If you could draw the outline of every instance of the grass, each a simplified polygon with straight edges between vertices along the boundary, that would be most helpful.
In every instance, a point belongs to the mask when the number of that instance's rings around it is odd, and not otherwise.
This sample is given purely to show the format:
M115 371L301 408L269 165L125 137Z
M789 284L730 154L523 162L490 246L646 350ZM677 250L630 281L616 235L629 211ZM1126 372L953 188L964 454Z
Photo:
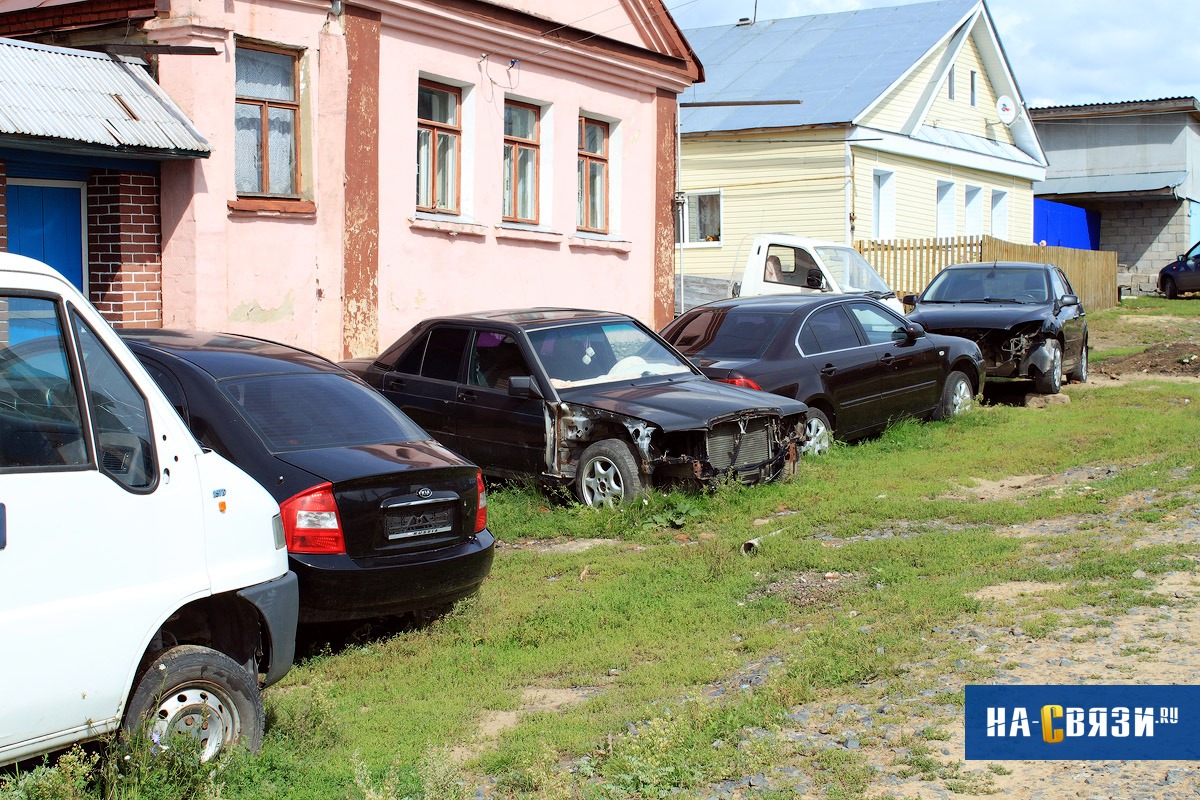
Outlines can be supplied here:
M1191 567L1197 544L1132 548L1141 532L1165 524L1196 485L1200 418L1175 400L1200 401L1200 386L1147 384L1072 393L1072 404L1037 411L988 406L946 423L896 425L879 438L802 464L788 481L764 487L725 487L708 494L659 495L623 512L587 509L521 485L498 487L489 496L490 524L502 543L491 575L479 595L429 627L310 658L267 692L269 729L259 758L235 754L203 772L204 784L164 776L153 791L121 779L76 749L39 773L58 794L31 793L29 773L0 775L0 800L58 797L80 800L145 797L330 798L458 800L486 783L497 797L567 800L702 796L704 786L785 763L795 764L830 798L862 797L873 773L858 750L813 749L778 735L791 709L881 682L928 689L911 665L933 659L948 670L958 659L984 670L988 654L971 654L971 643L943 637L931 655L930 632L971 621L983 606L972 595L983 587L1021 579L1070 584L1020 622L1031 636L1050 636L1074 622L1068 609L1084 603L1117 613L1145 603L1155 575ZM955 494L972 480L1058 472L1082 466L1111 466L1112 476L1002 501ZM986 794L996 770L969 772L935 758L928 746L947 737L949 728L932 726L915 742L908 768L958 791ZM1001 530L1070 515L1086 522L1069 534L1018 539ZM582 699L559 710L523 711L527 691L575 688ZM570 553L505 543L583 538L612 540L586 551ZM1156 488L1156 501L1116 524L1107 518L1122 497ZM516 711L515 724L482 735L480 723ZM754 537L763 543L753 555L742 555L741 544ZM938 702L962 704L961 693Z

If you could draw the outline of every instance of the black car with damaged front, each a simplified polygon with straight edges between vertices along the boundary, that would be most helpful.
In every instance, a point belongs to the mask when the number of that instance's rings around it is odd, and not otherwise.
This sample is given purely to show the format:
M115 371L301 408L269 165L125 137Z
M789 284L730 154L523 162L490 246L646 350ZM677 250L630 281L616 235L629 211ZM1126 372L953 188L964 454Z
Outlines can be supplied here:
M907 318L921 324L927 331L973 339L984 355L988 377L1034 379L1037 391L1046 394L1058 393L1065 379L1086 382L1088 370L1088 336L1085 310L1065 274L1055 265L1018 262L993 262L949 266L938 274L920 296L909 295L904 298L905 305L915 306Z
M486 526L486 497L479 469L438 442L357 378L320 356L273 342L224 333L125 330L122 337L166 394L201 444L220 453L262 484L280 505L290 567L299 577L301 622L331 622L436 610L475 592L490 571L495 540Z
M618 505L641 493L649 484L670 482L713 483L730 476L747 483L774 480L804 440L805 404L712 382L651 331L629 316L608 312L550 308L533 308L437 318L423 321L376 358L342 362L446 445L459 451L495 476L534 476L549 484L570 485L584 504Z

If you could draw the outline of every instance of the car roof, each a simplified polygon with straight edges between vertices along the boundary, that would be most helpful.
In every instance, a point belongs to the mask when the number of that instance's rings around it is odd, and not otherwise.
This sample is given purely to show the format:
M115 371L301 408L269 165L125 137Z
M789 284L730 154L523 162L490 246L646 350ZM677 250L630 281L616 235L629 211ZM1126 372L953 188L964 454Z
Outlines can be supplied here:
M798 294L782 294L749 296L719 300L695 307L691 310L718 309L753 309L757 311L773 313L791 313L845 300L871 300L875 299L861 293L840 293Z
M158 352L191 363L217 379L261 374L345 372L334 363L316 354L276 342L231 333L161 329L121 329L118 333L136 353Z
M532 307L523 309L510 309L475 312L432 318L424 322L456 322L470 324L485 322L511 325L524 329L529 329L570 322L619 319L623 320L632 319L627 315L615 312L597 310L551 307Z
M1039 269L1052 269L1054 265L1045 263L1010 261L995 261L991 262L981 262L949 265L943 269L947 270L977 268L997 268L1002 269L1006 268Z

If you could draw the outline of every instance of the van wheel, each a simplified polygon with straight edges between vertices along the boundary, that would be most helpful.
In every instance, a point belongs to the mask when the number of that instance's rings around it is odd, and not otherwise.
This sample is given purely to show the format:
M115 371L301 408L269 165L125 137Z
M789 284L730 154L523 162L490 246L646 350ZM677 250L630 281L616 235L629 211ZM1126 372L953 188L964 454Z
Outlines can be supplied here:
M228 747L240 745L256 753L262 744L265 714L256 679L244 667L218 651L196 645L181 645L157 654L140 676L126 710L123 728L128 735L142 732L160 741L177 734L195 739L199 744L201 760L206 762Z
M584 452L579 463L576 479L576 493L582 503L594 507L603 505L611 507L619 506L642 494L645 489L645 483L632 452L624 442L616 439L606 439L592 444Z

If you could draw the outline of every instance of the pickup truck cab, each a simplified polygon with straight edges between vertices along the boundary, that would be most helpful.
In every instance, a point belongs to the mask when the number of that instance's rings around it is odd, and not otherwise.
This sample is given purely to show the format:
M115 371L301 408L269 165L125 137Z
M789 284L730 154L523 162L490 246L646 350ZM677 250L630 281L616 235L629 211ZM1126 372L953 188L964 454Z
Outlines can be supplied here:
M295 575L289 571L277 504L262 487L219 455L203 450L142 366L88 301L51 267L21 256L0 253L0 610L0 642L0 764L10 763L117 730L145 727L160 737L178 732L197 738L204 759L235 743L254 749L261 743L264 719L260 688L284 676L294 654L298 598Z
M762 234L755 238L749 252L740 282L735 287L733 296L749 296L804 293L864 293L882 302L903 315L904 308L879 273L851 246L785 234Z

